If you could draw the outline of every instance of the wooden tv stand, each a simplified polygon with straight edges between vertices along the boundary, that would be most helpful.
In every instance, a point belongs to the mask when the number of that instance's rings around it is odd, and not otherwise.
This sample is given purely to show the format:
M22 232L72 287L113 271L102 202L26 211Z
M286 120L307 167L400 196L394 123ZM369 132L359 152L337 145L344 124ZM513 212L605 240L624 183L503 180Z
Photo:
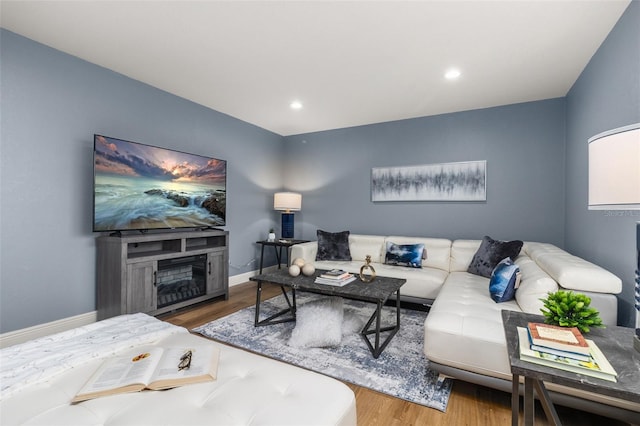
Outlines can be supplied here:
M152 315L156 315L216 297L223 296L228 299L228 256L229 237L227 231L219 230L187 231L117 236L101 236L97 238L97 311L99 320L123 314L142 312ZM181 294L189 294L188 299L167 305L158 294L158 276L159 266L174 263L187 263L192 259L202 267L194 267L200 277L202 291L186 290Z

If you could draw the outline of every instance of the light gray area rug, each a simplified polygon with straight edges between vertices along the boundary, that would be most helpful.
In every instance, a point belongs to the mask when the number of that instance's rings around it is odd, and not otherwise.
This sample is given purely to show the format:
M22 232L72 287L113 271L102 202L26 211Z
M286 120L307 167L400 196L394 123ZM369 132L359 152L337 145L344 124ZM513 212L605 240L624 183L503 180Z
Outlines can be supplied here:
M442 411L446 411L452 383L449 378L439 383L437 373L429 369L429 362L422 353L424 335L423 329L427 312L401 309L401 328L378 358L374 359L366 344L357 332L351 332L343 336L339 346L323 348L301 348L288 345L288 341L295 326L295 322L290 322L254 328L255 307L252 306L192 330L216 340L311 370L392 396ZM366 322L375 309L375 304L344 300L344 318L362 324ZM261 309L261 320L281 310L287 305L282 295L263 302ZM395 307L383 307L382 325L392 325L395 321ZM299 314L303 304L324 297L305 293L298 293L297 298Z

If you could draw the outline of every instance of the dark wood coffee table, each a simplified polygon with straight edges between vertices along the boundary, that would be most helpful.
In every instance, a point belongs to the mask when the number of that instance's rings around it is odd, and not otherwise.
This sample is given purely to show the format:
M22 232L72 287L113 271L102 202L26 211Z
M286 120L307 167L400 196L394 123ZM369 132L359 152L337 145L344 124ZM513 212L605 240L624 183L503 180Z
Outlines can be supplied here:
M374 358L378 358L400 327L400 287L405 284L406 280L379 276L371 283L364 283L358 279L342 287L314 283L315 278L326 271L318 270L311 276L302 276L292 277L284 270L255 276L249 279L257 282L256 298L255 327L291 321L296 321L296 291L301 291L330 296L335 296L377 304L376 309L360 333L368 346ZM260 320L261 291L263 283L279 285L288 304L288 308L274 314L267 318ZM396 300L396 323L389 326L381 326L381 312L386 301L395 294ZM389 333L381 343L381 336L384 331ZM369 335L374 335L374 342L370 342ZM290 288L291 298L286 290ZM375 320L375 328L370 328Z

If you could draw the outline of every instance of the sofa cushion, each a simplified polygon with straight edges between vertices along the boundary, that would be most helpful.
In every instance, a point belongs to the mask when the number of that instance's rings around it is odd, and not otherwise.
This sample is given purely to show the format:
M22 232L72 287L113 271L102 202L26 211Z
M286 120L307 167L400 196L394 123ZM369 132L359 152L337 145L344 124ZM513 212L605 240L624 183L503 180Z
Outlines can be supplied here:
M311 301L298 307L296 314L296 324L291 334L288 344L294 347L324 347L337 346L341 343L342 337L342 324L344 316L343 303L343 299L339 297L330 297Z
M512 378L501 316L501 309L520 311L515 299L498 305L491 299L487 288L489 279L463 272L451 272L448 277L425 320L424 339L424 353L430 361L477 373L509 380Z
M399 266L403 266L417 268L421 268L425 252L424 244L397 244L387 241L386 245L385 264Z
M616 294L620 293L622 289L622 281L617 276L601 267L569 253L551 244L545 243L527 243L525 249L526 253L548 274L558 282L562 288L579 291L586 291Z
M448 275L448 273L439 269L426 267L420 268L407 268L394 266L383 264L374 265L377 275L405 279L406 283L401 287L400 292L402 297L409 297L423 299L435 299L443 285Z
M350 253L353 261L364 263L367 255L371 256L371 261L374 263L383 263L385 252L385 236L379 236L369 235L349 234L349 243Z
M466 272L471 262L481 243L481 240L455 240L452 244L451 249L451 253L449 269L452 272Z
M318 247L316 256L316 260L351 260L351 256L349 246L349 231L345 231L334 233L318 230L317 229Z
M520 269L510 258L506 258L499 262L492 272L489 287L489 291L492 299L497 303L505 302L513 299L520 280Z
M514 259L519 255L523 242L518 240L510 241L505 241L495 240L488 236L485 236L482 241L478 250L475 254L467 271L467 272L489 278L496 265L503 259L507 257Z

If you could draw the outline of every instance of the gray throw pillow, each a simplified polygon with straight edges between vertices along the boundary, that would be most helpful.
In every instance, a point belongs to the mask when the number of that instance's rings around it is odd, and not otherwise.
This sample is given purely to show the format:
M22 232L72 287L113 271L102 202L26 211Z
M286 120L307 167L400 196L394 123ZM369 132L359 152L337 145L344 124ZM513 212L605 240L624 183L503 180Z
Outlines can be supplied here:
M318 247L316 258L317 261L327 260L338 261L351 261L352 259L349 247L349 231L345 231L334 233L318 230L317 229Z
M488 278L490 278L493 270L502 259L509 257L513 262L519 254L524 243L521 240L507 241L494 240L488 236L485 236L478 250L475 254L468 268L467 272Z

